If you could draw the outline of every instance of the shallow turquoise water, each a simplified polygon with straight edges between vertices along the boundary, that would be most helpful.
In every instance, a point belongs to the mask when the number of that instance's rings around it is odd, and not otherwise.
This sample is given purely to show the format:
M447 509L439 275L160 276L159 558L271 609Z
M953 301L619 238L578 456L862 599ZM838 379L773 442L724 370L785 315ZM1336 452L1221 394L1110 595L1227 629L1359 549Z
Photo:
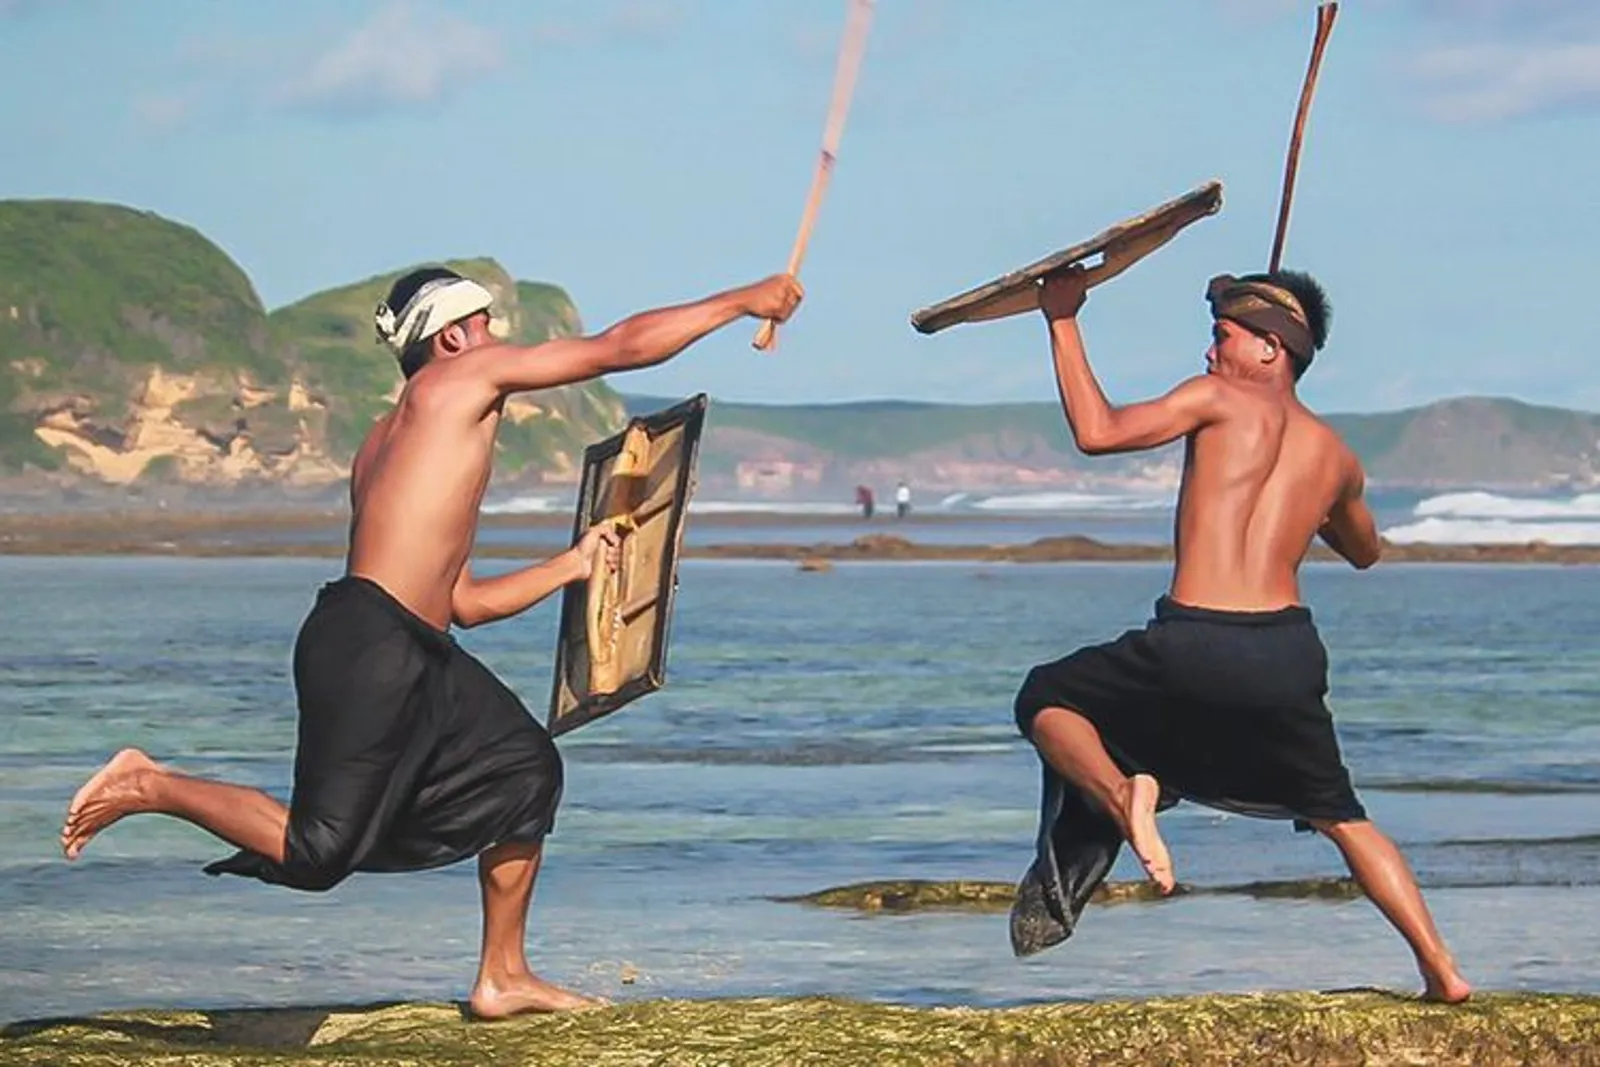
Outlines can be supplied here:
M529 926L534 962L552 978L615 997L825 992L928 1003L987 1003L1222 990L1414 985L1408 953L1369 904L1206 896L1090 910L1071 942L1024 962L1011 958L1003 916L859 916L811 910L766 899L874 877L1016 879L1032 858L1038 763L1011 723L1010 699L1027 666L1143 622L1166 577L1162 567L1137 565L859 564L807 575L786 564L689 561L683 568L667 689L562 739L568 784ZM285 795L295 735L288 655L297 624L336 561L0 558L0 707L0 1015L0 1019L136 1005L270 1004L465 995L479 938L472 865L416 875L358 876L327 895L204 877L198 866L230 851L192 828L150 817L112 827L76 865L59 859L54 836L70 793L118 745L137 744L193 773L222 776ZM1333 658L1333 705L1349 763L1369 808L1409 854L1465 971L1484 988L1600 991L1600 616L1600 568L1425 566L1308 570L1305 586ZM1163 817L1182 880L1204 886L1343 873L1335 850L1313 835L1186 805ZM462 636L544 719L557 607L553 600L520 618ZM637 985L618 985L624 964L639 969ZM1115 877L1135 875L1125 855Z

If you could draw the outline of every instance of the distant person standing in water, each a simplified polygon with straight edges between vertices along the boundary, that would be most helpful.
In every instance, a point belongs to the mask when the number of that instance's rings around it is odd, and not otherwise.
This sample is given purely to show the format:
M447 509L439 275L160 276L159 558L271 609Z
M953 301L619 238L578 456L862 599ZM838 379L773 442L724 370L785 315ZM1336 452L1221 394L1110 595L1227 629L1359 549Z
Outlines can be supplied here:
M904 519L911 510L911 492L906 482L902 479L897 486L895 498L897 519Z
M865 485L858 485L856 492L856 501L861 510L863 520L871 520L875 511L875 499L872 489Z

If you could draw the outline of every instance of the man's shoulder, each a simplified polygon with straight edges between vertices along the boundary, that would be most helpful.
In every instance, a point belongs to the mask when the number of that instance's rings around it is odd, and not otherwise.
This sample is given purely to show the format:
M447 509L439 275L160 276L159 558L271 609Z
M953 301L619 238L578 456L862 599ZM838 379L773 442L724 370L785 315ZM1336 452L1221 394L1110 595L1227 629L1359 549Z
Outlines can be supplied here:
M1291 418L1302 427L1301 440L1315 441L1315 447L1330 460L1343 464L1357 463L1356 454L1335 428L1324 418L1297 401L1290 409Z
M457 408L476 410L482 404L487 382L486 368L489 355L475 350L457 357L430 362L408 380L396 401L395 412L405 408L432 412Z
M1258 392L1245 385L1215 374L1200 374L1184 380L1177 388L1195 402L1210 408L1217 414L1225 416L1241 411L1260 407L1264 401Z
M1235 380L1217 375L1198 375L1184 383L1184 387L1200 390L1214 403L1238 411L1281 413L1291 419L1303 419L1332 432L1327 423L1296 399L1256 383Z
M1291 401L1290 412L1292 417L1298 420L1304 425L1326 436L1330 441L1337 442L1343 447L1343 440L1341 436L1329 421L1297 399Z
M376 417L369 427L357 452L358 460L375 450L387 436L392 427L397 408L392 407Z

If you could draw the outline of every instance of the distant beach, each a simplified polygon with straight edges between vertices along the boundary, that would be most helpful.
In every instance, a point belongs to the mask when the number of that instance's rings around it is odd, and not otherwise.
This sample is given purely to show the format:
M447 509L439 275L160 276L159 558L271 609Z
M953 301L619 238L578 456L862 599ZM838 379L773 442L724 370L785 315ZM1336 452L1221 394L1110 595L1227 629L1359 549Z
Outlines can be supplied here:
M849 511L815 508L731 507L725 503L690 512L683 558L811 561L1126 562L1170 560L1169 517L1112 515L946 511L868 521ZM0 515L0 555L79 556L87 555L333 558L343 554L349 516L345 510L327 509L169 512L131 509ZM1409 540L1398 543L1386 538L1385 561L1407 563L1497 563L1600 564L1600 536L1590 542L1560 543L1539 538L1535 528L1523 542L1492 538L1480 542ZM552 507L520 512L488 511L481 517L476 557L509 560L557 550L571 541L571 510ZM1338 558L1319 544L1307 556L1314 562Z

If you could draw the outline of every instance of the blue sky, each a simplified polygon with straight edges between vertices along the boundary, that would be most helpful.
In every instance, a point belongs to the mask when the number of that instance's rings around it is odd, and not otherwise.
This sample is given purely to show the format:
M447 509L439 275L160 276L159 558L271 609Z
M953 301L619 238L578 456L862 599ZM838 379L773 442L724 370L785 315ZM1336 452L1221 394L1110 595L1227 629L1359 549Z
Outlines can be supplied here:
M78 197L135 205L196 226L243 265L269 307L402 265L450 256L493 255L517 276L566 285L589 326L770 274L785 264L815 162L845 7L843 0L285 0L248 4L195 0L0 0L0 135L8 146L0 197ZM1200 367L1208 330L1202 287L1211 273L1260 269L1268 256L1289 126L1309 51L1315 0L879 0L849 123L802 274L809 299L770 355L749 348L753 325L732 326L664 367L613 379L628 391L780 402L896 397L966 401L1051 399L1054 389L1043 328L1034 315L922 337L908 327L909 314L1216 177L1225 183L1225 208L1092 296L1082 318L1091 358L1116 401L1157 393ZM1470 392L1600 409L1600 327L1592 311L1600 245L1600 5L1590 0L1344 0L1319 86L1297 189L1285 263L1318 274L1335 304L1331 341L1301 389L1312 405L1337 410L1387 409Z

